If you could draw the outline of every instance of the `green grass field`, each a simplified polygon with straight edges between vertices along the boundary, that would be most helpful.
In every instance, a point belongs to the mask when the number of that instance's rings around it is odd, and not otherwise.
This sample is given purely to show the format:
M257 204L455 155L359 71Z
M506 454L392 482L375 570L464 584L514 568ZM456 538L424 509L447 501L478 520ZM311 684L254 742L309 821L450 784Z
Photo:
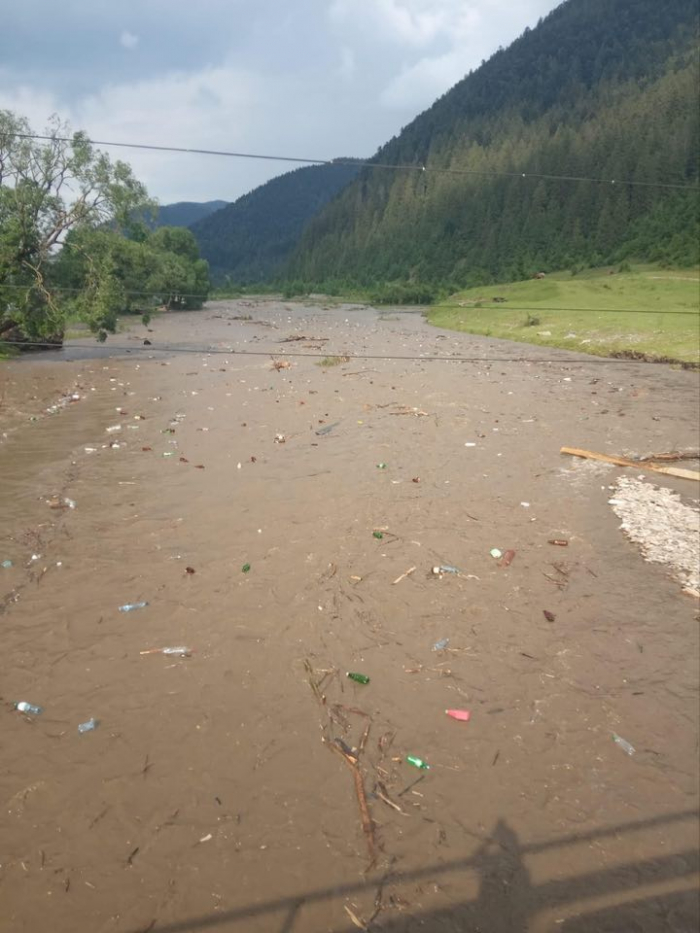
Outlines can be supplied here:
M609 270L591 270L572 276L570 272L548 274L545 278L470 289L459 293L430 308L426 317L434 326L533 344L564 348L597 355L639 354L651 359L700 363L700 277L697 269L678 271L639 265L629 271L610 274ZM505 298L504 302L495 302L493 298Z

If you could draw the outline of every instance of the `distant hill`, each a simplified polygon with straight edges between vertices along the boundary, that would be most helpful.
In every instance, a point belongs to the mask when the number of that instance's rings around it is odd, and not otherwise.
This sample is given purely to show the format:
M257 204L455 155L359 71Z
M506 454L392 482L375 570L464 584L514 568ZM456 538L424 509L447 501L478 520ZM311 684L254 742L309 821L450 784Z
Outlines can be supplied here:
M460 286L526 278L536 271L602 264L631 256L674 264L698 262L698 193L653 187L653 181L690 186L698 184L698 0L569 0L462 80L377 152L374 162L441 169L443 173L363 168L356 179L309 223L285 271L287 277L311 284L338 282L372 285L389 282L430 283ZM616 185L522 177L522 173L616 179ZM642 184L638 188L622 183L626 178Z
M306 223L357 175L358 167L353 164L334 165L330 164L302 167L276 177L207 217L190 225L199 243L201 255L209 261L212 278L221 281L226 275L239 284L248 284L270 279L279 272L297 243Z
M215 200L206 202L180 202L159 206L157 218L154 224L155 227L166 226L187 227L226 206L228 202L221 200Z

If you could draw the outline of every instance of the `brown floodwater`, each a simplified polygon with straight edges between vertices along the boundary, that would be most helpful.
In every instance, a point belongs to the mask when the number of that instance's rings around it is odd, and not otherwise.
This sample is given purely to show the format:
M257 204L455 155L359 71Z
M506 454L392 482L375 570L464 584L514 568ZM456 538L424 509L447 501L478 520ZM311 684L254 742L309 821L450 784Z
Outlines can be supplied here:
M540 933L694 932L698 925L698 605L660 565L649 565L624 536L607 501L619 468L560 456L561 445L628 455L698 446L698 374L640 363L614 362L429 328L419 313L233 300L156 319L149 334L138 324L107 343L0 364L0 558L14 565L0 570L2 764L0 784L0 933L322 933L326 931ZM692 500L698 485L681 479L650 477ZM192 649L190 658L150 652L175 645ZM21 699L44 707L37 717L13 709ZM489 555L493 548L516 551L508 567ZM323 355L373 356L320 366ZM468 723L444 715L454 707L472 713ZM347 679L347 670L368 675L367 686ZM81 735L77 725L95 717L99 726ZM405 761L410 754L431 765L420 771ZM633 756L612 740L615 733L633 745ZM144 601L148 606L125 614L119 606ZM442 564L462 572L434 575Z

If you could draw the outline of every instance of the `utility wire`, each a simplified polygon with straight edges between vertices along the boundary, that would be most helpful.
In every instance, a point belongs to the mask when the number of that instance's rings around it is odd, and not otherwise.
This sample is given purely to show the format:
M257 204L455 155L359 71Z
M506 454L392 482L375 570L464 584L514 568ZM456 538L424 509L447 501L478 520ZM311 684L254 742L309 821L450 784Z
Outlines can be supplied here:
M304 164L354 166L387 170L412 171L461 177L502 177L637 187L700 191L700 186L668 182L640 181L628 179L610 179L572 175L558 175L545 173L456 169L429 167L423 164L398 164L384 163L367 160L341 159L325 159L241 152L127 142L86 139L91 145L162 152L166 152ZM3 135L23 139L72 143L74 138L35 134L7 133Z
M664 310L648 309L585 308L523 306L509 305L500 302L479 306L454 303L441 303L437 305L416 305L414 314L424 307L432 310L455 309L465 311L478 310L501 311L534 311L545 313L550 311L563 312L654 314L671 314L693 316L700 316L700 311L686 311L675 309ZM300 295L290 299L270 297L250 299L259 304L307 303ZM393 306L382 305L378 306L371 303L348 301L343 304L359 305L375 310L381 313L393 310ZM83 293L85 288L62 286L48 287L49 292ZM127 290L123 294L130 297L156 297L154 291L135 291ZM30 290L36 287L36 284L23 285L11 283L6 285L0 284L0 291L5 288L21 290ZM203 299L208 302L225 301L246 301L246 298L218 298L216 295ZM202 293L184 293L176 292L177 298L193 298L202 299Z
M486 310L491 311L534 311L544 314L550 311L565 312L616 313L645 314L672 314L699 317L700 311L687 311L672 309L667 310L641 309L584 308L576 308L525 306L509 306L499 303L492 305L478 307L471 305L449 304L430 305L430 309L435 311L447 308L469 311L475 310L480 311Z
M274 359L289 358L329 359L338 358L349 361L355 360L380 361L476 363L541 363L565 365L574 365L641 362L641 360L629 357L599 357L583 354L586 358L577 360L559 359L540 359L524 357L472 357L460 356L367 354L326 351L315 353L304 353L296 351L260 350L242 350L208 347L193 347L169 345L157 346L153 345L125 346L117 346L110 344L108 350L118 352L140 352L149 354L153 352L238 356L265 357ZM57 350L92 349L95 345L75 344L62 344L34 341L9 341L0 339L0 343L10 347L17 346L52 349ZM693 367L696 364L677 361L682 365Z

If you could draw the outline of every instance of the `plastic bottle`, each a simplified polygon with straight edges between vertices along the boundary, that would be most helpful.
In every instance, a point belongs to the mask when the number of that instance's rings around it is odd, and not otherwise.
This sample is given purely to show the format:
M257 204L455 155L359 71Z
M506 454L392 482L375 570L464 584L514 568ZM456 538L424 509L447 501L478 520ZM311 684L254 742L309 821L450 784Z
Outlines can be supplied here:
M149 605L147 601L144 601L131 604L126 604L119 607L119 612L129 612L135 610L144 608Z
M370 681L370 677L361 673L353 672L347 672L346 675L347 677L355 682L360 684L367 685Z
M80 734L85 733L90 731L94 731L99 725L99 721L94 718L92 718L87 721L78 725L78 730Z
M38 715L43 712L43 708L25 701L22 701L15 703L15 708L19 711L28 714L34 715Z
M419 769L423 770L427 770L431 767L427 763L420 758L415 756L410 755L406 757L407 764L408 763Z
M453 719L466 722L470 720L471 716L470 712L466 710L454 709L449 709L444 712Z
M614 742L627 754L631 756L635 754L635 749L630 743L620 736L615 733L612 733L612 737Z

